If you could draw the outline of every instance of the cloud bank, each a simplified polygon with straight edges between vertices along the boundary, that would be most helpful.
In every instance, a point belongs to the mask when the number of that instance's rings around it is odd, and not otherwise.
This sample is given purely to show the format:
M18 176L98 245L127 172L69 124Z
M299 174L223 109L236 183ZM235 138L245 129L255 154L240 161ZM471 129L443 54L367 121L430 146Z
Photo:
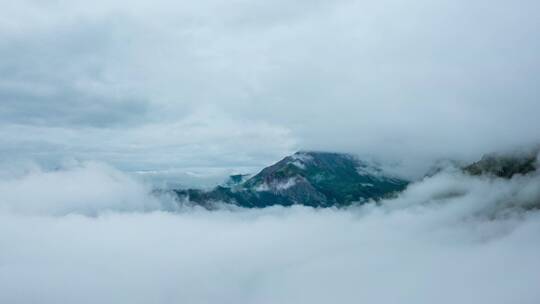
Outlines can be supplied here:
M315 209L302 207L243 210L226 209L210 212L202 209L183 207L172 212L166 200L152 197L141 182L112 168L95 163L74 165L57 171L29 170L16 175L3 171L0 183L0 222L0 303L56 302L101 303L348 303L368 302L387 303L538 303L540 296L537 286L540 276L539 253L540 213L525 206L540 202L539 175L518 176L510 180L468 177L449 170L414 184L398 197L385 202L347 209Z
M297 149L320 149L368 154L421 166L428 159L450 157L472 160L486 152L540 141L538 130L540 59L538 1L436 1L419 0L409 4L394 0L374 1L243 1L204 0L178 3L166 0L136 3L118 0L114 1L20 1L2 4L0 15L0 155L4 159L36 159L45 164L56 164L66 158L106 161L128 171L199 167L219 168L262 167Z

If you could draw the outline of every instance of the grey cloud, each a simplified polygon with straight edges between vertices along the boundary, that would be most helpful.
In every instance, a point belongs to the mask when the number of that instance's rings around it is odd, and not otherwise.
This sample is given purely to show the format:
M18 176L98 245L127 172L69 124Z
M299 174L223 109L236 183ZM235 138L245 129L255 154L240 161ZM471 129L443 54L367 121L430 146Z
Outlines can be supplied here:
M48 126L97 127L131 126L148 120L149 104L141 100L115 100L107 96L91 95L86 92L70 88L60 88L58 84L55 87L56 93L48 94L31 94L27 88L18 89L1 86L0 98L3 102L0 111L0 119L5 123Z
M121 1L100 1L88 6L62 1L39 5L27 1L7 9L1 47L3 54L2 94L23 102L6 102L2 122L34 123L69 126L130 127L158 122L169 126L195 112L212 108L226 119L266 125L288 130L295 143L290 149L318 149L354 152L419 166L438 158L476 159L485 152L538 142L538 81L540 70L537 58L540 44L536 38L538 4L534 1L521 1L517 4L501 1L467 3L459 1L401 3L389 0L381 2L360 1L273 3L245 1L205 1L179 4L164 0L151 5L140 3L127 5ZM202 161L207 166L234 152L216 142ZM288 149L276 149L266 158L255 153L245 157L257 160L259 166L286 153ZM206 144L207 139L192 142L186 150L193 151ZM88 138L89 144L104 146L101 142ZM68 110L74 99L79 110ZM178 138L170 137L170 146L174 146ZM47 105L36 108L39 101Z
M148 120L149 103L144 96L136 96L121 87L120 83L108 79L106 67L115 57L122 56L111 51L117 43L113 34L109 32L110 21L106 20L71 24L20 34L3 34L4 38L0 45L0 54L4 58L0 63L0 71L3 75L0 81L0 119L2 123L33 124L47 126L70 126L75 128L89 126L101 127L138 124Z
M182 168L187 171L193 169L204 172L205 167L211 171L217 168L230 169L246 167L260 167L261 158L266 164L276 161L284 154L292 152L295 142L288 129L264 123L249 121L242 122L226 117L222 113L211 114L212 110L205 110L172 123L156 122L128 128L78 128L8 125L0 129L0 154L7 163L17 160L34 160L48 167L54 167L65 160L74 159L89 161L96 160L111 163L120 168L128 171L151 170L170 170L176 168Z

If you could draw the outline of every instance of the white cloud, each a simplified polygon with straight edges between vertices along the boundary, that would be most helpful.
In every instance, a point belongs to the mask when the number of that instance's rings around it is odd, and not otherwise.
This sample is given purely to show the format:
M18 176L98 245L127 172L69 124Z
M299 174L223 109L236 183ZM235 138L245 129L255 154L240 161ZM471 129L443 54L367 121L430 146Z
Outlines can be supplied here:
M289 178L289 179L272 183L268 184L270 183L265 182L261 184L256 187L255 188L256 191L267 191L280 192L288 189L291 187L295 186L297 182L296 178Z
M536 284L540 278L539 252L540 214L536 211L493 212L509 204L539 201L538 174L509 180L467 177L451 172L443 173L414 185L396 199L387 201L381 206L370 205L348 209L314 209L304 207L206 211L198 208L169 213L149 197L144 186L119 172L95 163L53 172L29 171L16 177L2 176L0 203L0 248L0 303L24 303L38 301L42 303L74 302L81 303L179 303L304 303L351 303L366 302L389 303L537 303L540 297Z
M1 198L0 209L2 213L26 214L64 215L72 213L88 215L96 215L103 212L117 211L135 212L164 209L158 201L149 196L150 188L120 172L103 164L91 163L73 164L67 169L62 169L55 171L43 171L37 167L17 176L11 176L4 174L4 178L0 180L0 186Z

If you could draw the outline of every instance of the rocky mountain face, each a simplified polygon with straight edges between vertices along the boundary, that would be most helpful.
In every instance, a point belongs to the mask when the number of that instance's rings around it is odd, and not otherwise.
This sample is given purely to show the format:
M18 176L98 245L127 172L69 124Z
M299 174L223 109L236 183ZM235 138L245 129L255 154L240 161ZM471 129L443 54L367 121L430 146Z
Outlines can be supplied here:
M517 174L525 175L536 170L537 162L537 156L539 151L537 149L529 151L511 154L488 154L483 156L481 160L465 167L463 170L467 173L473 175L490 175L505 178L510 178Z
M223 202L245 207L264 207L274 205L288 206L298 204L316 207L346 206L356 202L361 203L371 200L378 200L403 190L409 182L384 173L379 167L363 162L348 154L321 152L298 152L266 168L256 175L250 178L244 175L231 176L230 180L223 185L217 187L210 191L191 189L174 191L178 197L209 208L216 202Z

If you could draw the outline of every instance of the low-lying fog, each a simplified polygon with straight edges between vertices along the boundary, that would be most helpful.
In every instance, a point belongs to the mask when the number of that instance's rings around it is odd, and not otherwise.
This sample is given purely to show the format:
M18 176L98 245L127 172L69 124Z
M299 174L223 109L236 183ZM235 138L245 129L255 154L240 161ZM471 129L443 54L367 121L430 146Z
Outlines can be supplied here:
M154 197L149 194L151 189L137 180L103 164L88 163L46 173L38 168L22 172L3 172L0 181L0 303L421 303L540 303L540 212L521 209L540 199L540 175L519 176L509 180L467 177L450 170L412 185L396 199L347 209L315 209L304 207L240 210L229 208L213 211L189 207L178 207L172 199Z

